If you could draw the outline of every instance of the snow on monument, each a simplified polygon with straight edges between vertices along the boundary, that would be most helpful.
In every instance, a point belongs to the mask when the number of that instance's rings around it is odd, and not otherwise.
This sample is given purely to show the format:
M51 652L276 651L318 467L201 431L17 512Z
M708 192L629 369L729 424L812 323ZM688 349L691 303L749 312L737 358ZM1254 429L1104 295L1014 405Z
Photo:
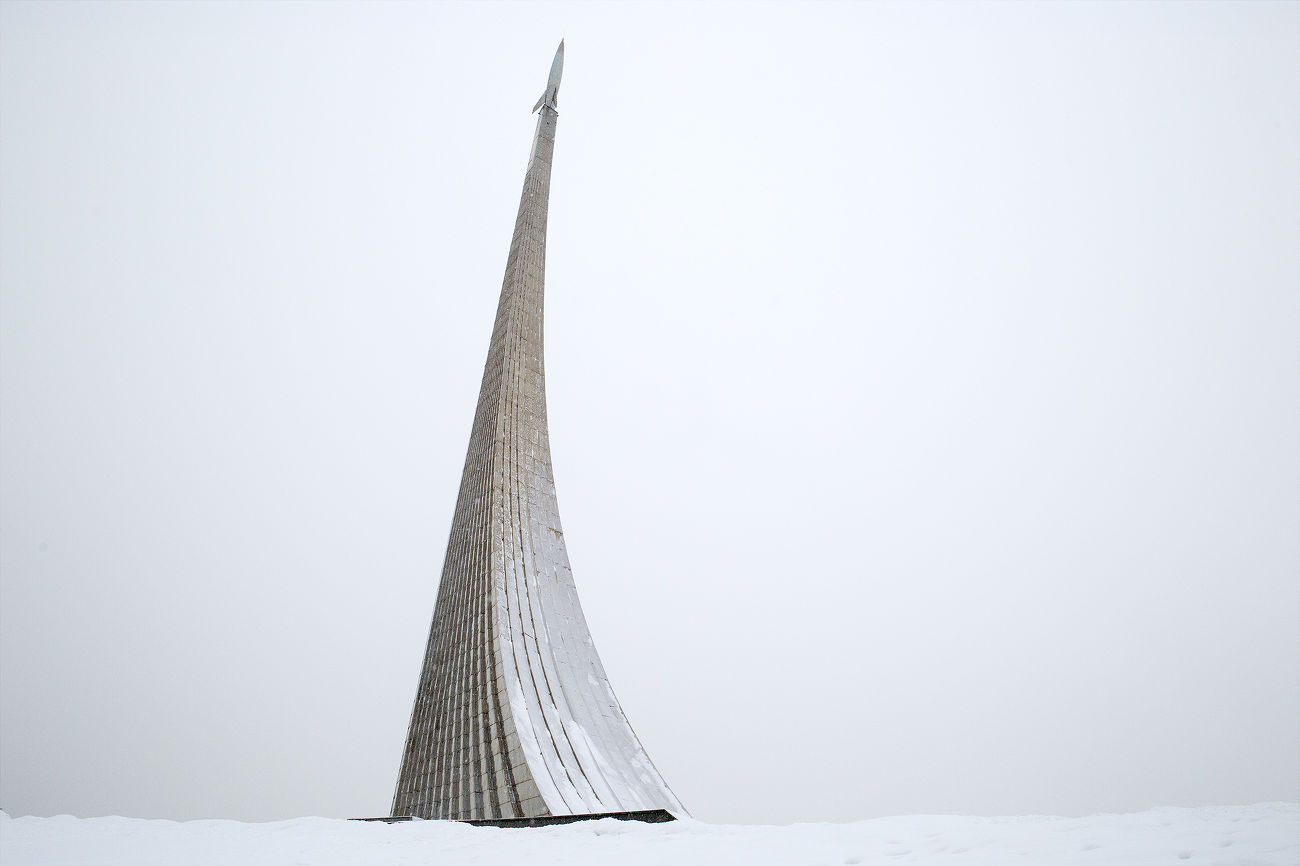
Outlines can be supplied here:
M685 811L653 765L622 712L594 646L576 592L558 512L548 439L543 352L543 298L549 189L564 42L560 43L545 91L534 108L539 115L511 245L394 802L392 814L463 820L525 818L663 809L682 815Z

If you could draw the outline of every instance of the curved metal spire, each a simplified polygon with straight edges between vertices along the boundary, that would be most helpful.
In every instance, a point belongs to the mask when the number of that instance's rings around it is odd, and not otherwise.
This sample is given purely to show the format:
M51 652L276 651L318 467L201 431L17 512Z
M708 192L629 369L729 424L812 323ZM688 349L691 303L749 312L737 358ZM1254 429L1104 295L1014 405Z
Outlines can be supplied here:
M622 812L652 809L685 812L649 758L623 713L598 656L578 598L559 516L549 443L543 349L543 304L549 191L558 112L554 108L564 56L561 42L543 97L514 229L420 679L393 805L393 814L430 818L481 819Z

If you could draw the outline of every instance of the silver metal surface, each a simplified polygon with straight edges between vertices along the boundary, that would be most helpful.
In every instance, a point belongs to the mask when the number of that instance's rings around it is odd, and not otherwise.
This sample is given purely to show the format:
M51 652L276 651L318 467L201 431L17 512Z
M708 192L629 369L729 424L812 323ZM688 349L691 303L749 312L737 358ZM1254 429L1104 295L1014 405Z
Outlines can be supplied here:
M456 819L507 818L663 809L686 814L642 748L619 705L596 651L577 596L558 512L548 439L543 356L543 298L548 197L557 115L555 105L563 59L562 42L544 94L514 231L426 651L393 806L393 814Z
M563 70L564 48L564 40L562 39L553 60L548 79L548 83L544 92L532 109L534 113L544 105L557 110L558 91Z

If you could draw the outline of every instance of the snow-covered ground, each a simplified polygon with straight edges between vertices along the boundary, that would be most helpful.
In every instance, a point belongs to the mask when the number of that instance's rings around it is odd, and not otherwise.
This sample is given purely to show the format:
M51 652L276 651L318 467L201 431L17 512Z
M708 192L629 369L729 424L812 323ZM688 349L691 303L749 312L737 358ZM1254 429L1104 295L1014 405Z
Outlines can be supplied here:
M533 866L537 864L650 864L670 866L744 864L756 866L931 863L958 866L1005 866L1009 864L1068 864L1142 866L1146 864L1221 864L1225 866L1297 866L1300 862L1300 804L1273 803L1248 806L1156 809L1140 813L1079 818L911 816L876 819L849 824L803 824L784 826L711 825L691 820L655 825L603 820L550 828L500 829L432 821L390 825L317 818L258 824L216 820L181 822L119 818L0 817L0 865L32 864L113 864L185 866L382 866L406 864Z

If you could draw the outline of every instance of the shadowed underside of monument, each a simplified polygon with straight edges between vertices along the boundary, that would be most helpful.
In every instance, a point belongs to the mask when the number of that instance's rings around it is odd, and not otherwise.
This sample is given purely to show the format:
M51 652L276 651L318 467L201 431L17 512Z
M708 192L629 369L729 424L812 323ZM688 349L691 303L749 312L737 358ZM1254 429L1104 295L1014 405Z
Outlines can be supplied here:
M664 809L685 812L648 757L623 714L597 654L575 591L558 513L548 440L543 357L543 292L549 184L557 118L556 103L564 48L561 42L545 93L538 103L539 116L507 264L392 813L397 815L470 820Z

